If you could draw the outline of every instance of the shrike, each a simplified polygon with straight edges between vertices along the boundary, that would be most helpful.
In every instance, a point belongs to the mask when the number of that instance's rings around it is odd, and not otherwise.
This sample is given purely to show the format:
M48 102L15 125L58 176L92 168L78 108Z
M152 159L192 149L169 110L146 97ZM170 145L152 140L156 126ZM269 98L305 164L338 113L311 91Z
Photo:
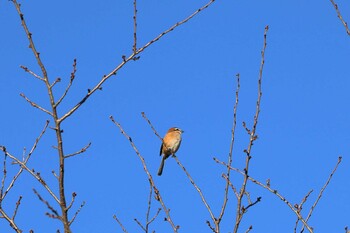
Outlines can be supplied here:
M172 155L174 155L178 150L180 146L182 138L181 136L184 131L179 128L175 127L171 127L167 132L163 139L162 144L160 150L160 155L164 154L163 155L160 166L158 172L158 176L162 175L165 160Z

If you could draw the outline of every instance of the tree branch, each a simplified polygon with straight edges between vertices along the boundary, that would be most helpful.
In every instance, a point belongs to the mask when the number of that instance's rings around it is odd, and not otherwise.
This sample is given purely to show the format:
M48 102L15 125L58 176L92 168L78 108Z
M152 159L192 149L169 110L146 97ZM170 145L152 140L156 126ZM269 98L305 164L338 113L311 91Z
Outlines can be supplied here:
M185 19L179 22L172 26L167 30L163 32L155 38L147 43L142 47L135 52L128 56L130 57L122 56L123 60L121 63L108 74L103 76L99 83L95 85L96 86L91 89L89 89L88 93L78 103L59 119L59 122L61 122L71 115L84 104L87 99L94 93L98 90L100 90L103 83L108 80L111 76L116 75L119 70L127 63L131 60L134 60L135 57L142 52L152 44L160 39L165 35L172 31L179 26L187 22L196 15L203 10L209 7L215 0L210 0L207 4L197 10L192 14Z

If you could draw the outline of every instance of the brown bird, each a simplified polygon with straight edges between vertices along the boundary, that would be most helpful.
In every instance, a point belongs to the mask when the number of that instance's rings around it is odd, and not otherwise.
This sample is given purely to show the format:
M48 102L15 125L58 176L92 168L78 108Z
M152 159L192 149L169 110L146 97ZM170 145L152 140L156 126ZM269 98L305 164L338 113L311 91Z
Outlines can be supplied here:
M163 155L162 159L158 172L158 176L162 175L165 160L172 155L176 153L180 146L182 140L181 136L184 131L179 128L175 127L171 127L168 131L164 137L163 140L160 150L160 155L164 154Z

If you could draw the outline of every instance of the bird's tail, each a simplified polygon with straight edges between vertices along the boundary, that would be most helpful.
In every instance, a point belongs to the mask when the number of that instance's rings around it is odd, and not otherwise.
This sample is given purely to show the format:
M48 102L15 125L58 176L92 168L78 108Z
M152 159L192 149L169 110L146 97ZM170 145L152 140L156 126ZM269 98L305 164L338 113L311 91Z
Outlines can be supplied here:
M160 166L158 170L158 176L161 176L163 171L164 164L165 160L165 156L163 156L161 162Z

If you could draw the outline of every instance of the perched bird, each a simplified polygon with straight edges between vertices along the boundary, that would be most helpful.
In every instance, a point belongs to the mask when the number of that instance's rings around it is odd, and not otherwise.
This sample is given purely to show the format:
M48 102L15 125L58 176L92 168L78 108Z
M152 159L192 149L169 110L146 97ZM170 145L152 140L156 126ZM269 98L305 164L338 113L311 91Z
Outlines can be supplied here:
M160 150L160 155L164 154L163 155L162 159L158 172L158 176L162 175L162 173L164 165L165 160L171 155L175 154L179 148L182 140L181 136L184 131L179 128L175 127L171 127L167 132L163 139L162 144Z

